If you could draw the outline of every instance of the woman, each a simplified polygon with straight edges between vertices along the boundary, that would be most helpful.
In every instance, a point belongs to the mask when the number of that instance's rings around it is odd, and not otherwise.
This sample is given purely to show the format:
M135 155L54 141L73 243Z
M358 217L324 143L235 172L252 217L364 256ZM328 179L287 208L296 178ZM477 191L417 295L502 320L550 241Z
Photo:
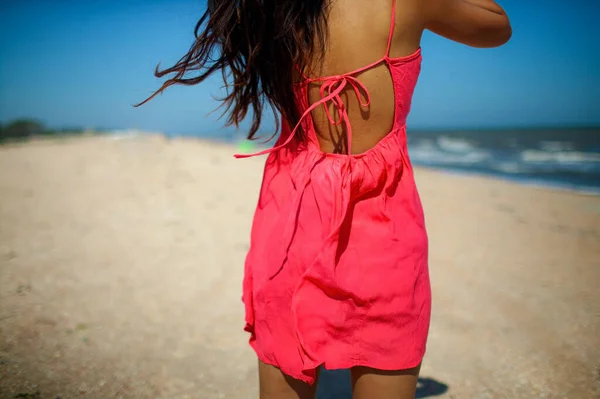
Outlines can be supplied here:
M422 209L406 147L406 120L421 64L420 39L425 28L445 37L477 48L503 45L511 35L510 23L503 9L491 0L212 0L196 28L196 40L188 53L173 67L155 73L158 77L172 75L155 94L174 84L195 85L216 71L222 72L229 91L223 102L228 112L228 123L237 125L251 111L253 120L248 138L253 138L260 125L265 102L281 117L281 133L277 144L269 150L240 157L268 154L251 236L251 246L246 260L243 293L250 342L259 359L260 399L313 398L320 365L328 369L351 368L354 396L358 399L414 398L420 364L424 355L429 326L431 298L427 263L428 245Z

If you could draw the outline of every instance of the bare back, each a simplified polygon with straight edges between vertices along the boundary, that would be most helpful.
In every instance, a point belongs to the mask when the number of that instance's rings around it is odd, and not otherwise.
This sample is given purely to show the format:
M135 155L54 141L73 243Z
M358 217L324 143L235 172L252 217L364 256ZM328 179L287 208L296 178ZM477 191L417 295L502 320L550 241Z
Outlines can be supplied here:
M385 1L361 0L335 0L331 4L328 16L328 34L325 52L322 65L313 65L312 77L336 75L355 70L382 58L386 53L392 15L392 0ZM382 63L356 75L369 91L371 101L369 107L361 107L357 96L353 94L351 87L345 89L341 96L345 104L353 131L351 152L355 154L367 151L389 133L393 125L395 106L395 99L391 77L387 63ZM423 29L418 18L414 0L396 0L395 23L389 57L394 58L410 55L419 48ZM346 152L344 144L340 144L345 134L345 124L333 125L329 122L323 107L318 107L312 113L315 128L322 150L326 152ZM309 86L309 102L314 103L320 99L320 84L316 81Z

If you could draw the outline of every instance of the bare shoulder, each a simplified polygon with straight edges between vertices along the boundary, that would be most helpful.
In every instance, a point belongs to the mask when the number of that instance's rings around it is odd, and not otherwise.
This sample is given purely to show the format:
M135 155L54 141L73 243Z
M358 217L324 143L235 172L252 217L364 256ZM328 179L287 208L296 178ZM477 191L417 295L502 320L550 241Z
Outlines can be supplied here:
M395 15L394 38L391 54L398 56L406 55L411 53L420 46L421 37L425 26L425 22L423 8L421 4L421 0L395 0ZM394 0L383 0L382 3L387 3L389 7L394 4Z
M395 58L413 53L419 47L424 24L419 14L418 0L337 0L330 3L327 22L328 38L327 65L331 66L331 71L364 65L375 59L381 58L386 52L390 32L394 33L390 51L390 55ZM340 61L349 64L342 68L337 68L335 59ZM352 42L352 46L347 45Z
M386 43L389 33L392 20L392 15L394 0L337 0L331 2L328 8L328 26L331 36L342 35L348 40L354 41L364 37L377 43L382 41ZM401 8L407 11L401 3L408 0L396 0L396 9L395 16L402 15Z

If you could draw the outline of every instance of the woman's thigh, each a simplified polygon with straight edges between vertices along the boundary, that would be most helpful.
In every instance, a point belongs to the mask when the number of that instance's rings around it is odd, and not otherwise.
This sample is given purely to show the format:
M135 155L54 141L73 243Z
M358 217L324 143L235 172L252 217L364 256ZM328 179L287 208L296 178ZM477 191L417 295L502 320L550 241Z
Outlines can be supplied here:
M386 371L374 369L366 367L355 367L351 369L353 394L354 399L369 399L373 398L384 399L414 399L420 367L420 366L411 369L392 371Z
M314 399L317 385L316 382L311 386L299 380L297 380L285 374L279 368L267 364L259 360L259 381L260 399Z

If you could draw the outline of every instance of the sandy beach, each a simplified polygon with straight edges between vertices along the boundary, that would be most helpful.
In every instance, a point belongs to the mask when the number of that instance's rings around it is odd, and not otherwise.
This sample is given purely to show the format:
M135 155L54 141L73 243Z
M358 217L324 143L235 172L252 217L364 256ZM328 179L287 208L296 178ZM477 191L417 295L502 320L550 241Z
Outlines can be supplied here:
M247 344L241 299L241 280L252 215L256 203L264 158L235 160L230 146L185 139L168 140L158 136L120 137L95 136L0 146L0 398L202 398L257 398L256 358ZM499 398L600 399L600 196L519 185L492 179L416 169L416 175L426 215L430 239L430 265L434 303L429 341L418 396L460 399ZM344 372L328 374L320 390L320 399L349 399Z

